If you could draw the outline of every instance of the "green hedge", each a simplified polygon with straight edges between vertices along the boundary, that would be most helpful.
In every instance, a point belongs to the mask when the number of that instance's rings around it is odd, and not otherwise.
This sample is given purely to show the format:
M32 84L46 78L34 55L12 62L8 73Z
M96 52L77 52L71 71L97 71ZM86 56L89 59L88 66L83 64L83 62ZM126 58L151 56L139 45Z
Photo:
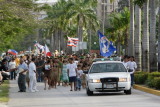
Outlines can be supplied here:
M154 72L150 73L144 72L137 72L139 73L135 73L135 78L134 79L136 84L140 84L147 85L149 87L157 89L160 89L160 72Z

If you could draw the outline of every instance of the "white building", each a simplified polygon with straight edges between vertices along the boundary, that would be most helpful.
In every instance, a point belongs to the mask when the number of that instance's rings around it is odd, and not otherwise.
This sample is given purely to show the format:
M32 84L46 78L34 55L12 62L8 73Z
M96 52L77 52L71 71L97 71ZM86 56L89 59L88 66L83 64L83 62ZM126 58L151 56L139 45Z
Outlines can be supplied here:
M58 0L38 0L34 2L39 5L40 6L41 6L45 4L51 5L49 6L56 4L54 3L58 2ZM34 13L39 17L36 19L40 20L45 19L43 18L47 17L47 15L45 11L40 11L42 12Z

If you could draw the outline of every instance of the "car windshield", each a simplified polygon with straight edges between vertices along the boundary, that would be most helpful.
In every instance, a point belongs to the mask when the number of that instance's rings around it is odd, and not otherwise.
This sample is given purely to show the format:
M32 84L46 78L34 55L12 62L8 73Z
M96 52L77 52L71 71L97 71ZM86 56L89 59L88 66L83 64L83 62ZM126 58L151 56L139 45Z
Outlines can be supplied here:
M91 68L89 72L92 73L97 73L110 72L127 72L127 71L122 63L96 63L98 64L93 64L93 66Z

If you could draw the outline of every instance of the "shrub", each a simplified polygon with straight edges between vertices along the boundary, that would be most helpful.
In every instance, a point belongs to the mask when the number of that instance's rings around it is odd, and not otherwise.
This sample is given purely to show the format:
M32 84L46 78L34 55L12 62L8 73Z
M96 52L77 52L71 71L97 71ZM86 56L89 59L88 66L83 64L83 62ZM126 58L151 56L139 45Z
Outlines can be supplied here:
M153 80L154 83L153 84L156 89L160 89L160 77L155 77Z
M138 84L144 84L146 81L148 77L148 73L142 72L138 73L135 73L134 78L135 83Z

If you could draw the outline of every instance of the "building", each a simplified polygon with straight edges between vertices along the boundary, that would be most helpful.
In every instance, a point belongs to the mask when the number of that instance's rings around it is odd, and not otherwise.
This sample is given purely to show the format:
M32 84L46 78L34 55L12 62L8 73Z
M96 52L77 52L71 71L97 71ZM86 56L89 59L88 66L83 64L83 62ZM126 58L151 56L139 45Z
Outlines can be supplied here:
M97 10L97 14L98 18L101 22L102 28L104 33L104 27L108 27L109 25L108 17L110 13L111 14L113 12L117 11L118 9L118 4L119 0L115 0L112 2L109 0L96 0L98 1Z

